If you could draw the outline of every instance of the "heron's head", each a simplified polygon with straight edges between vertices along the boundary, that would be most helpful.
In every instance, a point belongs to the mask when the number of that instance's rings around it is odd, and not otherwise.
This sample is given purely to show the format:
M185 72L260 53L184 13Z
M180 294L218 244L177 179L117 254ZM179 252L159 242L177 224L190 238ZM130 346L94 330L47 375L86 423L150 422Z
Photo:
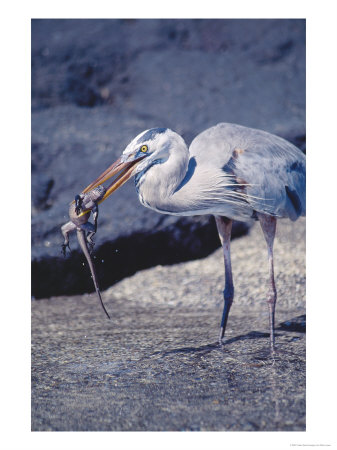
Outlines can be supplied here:
M169 158L172 147L176 149L182 148L186 148L184 141L177 133L167 128L152 128L141 133L132 140L118 159L82 192L85 193L106 181L117 174L117 176L107 189L102 201L104 200L133 176L150 168L154 164L163 163Z
M132 175L138 173L151 166L153 162L162 159L167 159L168 155L168 150L170 147L171 136L177 134L166 128L152 128L141 133L133 139L123 152L121 158L122 161L131 163L132 161L136 162Z

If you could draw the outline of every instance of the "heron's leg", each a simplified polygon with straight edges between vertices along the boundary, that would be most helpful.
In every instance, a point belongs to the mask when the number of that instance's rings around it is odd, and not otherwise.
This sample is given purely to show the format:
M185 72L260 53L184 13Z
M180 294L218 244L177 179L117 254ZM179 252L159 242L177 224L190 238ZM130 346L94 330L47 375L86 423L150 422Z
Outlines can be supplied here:
M260 222L261 226L267 245L268 250L269 270L269 286L267 300L269 311L270 342L271 350L273 354L275 347L275 337L274 333L275 323L275 309L277 294L274 277L273 250L273 246L276 229L276 225L277 219L271 216L259 213L258 214L258 218Z
M230 251L230 242L232 226L232 220L225 217L215 216L216 223L220 239L222 244L224 257L225 275L225 288L223 293L224 295L224 306L221 324L219 339L220 345L224 336L230 309L233 301L234 293L234 286L233 284L232 273Z

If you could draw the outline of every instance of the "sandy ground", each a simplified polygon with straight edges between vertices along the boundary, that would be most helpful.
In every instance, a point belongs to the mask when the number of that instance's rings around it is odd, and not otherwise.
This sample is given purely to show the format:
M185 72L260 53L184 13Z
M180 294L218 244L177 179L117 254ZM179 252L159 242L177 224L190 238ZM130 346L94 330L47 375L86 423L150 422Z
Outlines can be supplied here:
M103 299L113 320L107 321L94 293L70 297L54 297L32 302L32 430L147 430L230 430L234 431L305 430L305 287L305 219L295 222L279 221L275 249L275 266L278 297L276 316L276 331L277 353L275 359L270 359L268 345L268 317L265 296L268 273L267 252L259 226L255 225L249 234L232 242L232 262L236 292L226 334L226 343L221 349L216 342L222 309L223 269L221 248L205 259L169 266L159 266L139 272L103 292Z

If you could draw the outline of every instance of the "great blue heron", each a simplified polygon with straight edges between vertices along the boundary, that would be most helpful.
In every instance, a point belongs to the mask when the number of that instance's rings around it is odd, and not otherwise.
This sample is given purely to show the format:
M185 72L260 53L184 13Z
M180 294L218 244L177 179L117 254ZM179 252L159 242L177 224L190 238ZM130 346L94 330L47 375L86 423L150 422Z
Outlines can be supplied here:
M297 147L282 138L264 131L227 123L221 123L206 130L197 136L188 148L183 138L175 132L166 128L153 128L140 133L125 149L120 158L114 163L82 192L86 192L119 173L108 188L102 202L131 177L135 175L135 183L140 202L145 206L161 213L183 216L213 214L223 248L225 271L224 306L219 339L222 343L234 294L230 253L230 239L233 220L245 221L254 218L260 222L267 245L269 262L269 288L267 296L269 311L270 345L274 352L274 331L276 295L273 261L273 245L277 218L289 218L294 221L300 216L305 214L305 156Z

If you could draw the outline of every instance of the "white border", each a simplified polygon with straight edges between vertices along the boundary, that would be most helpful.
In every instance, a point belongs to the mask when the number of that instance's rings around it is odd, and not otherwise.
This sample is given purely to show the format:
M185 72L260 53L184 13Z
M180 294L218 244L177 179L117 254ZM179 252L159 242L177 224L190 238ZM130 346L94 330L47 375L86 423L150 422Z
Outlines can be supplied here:
M2 146L3 163L1 179L5 182L2 192L8 192L15 185L15 199L3 199L3 237L6 242L2 242L3 282L1 340L2 368L1 373L2 447L6 449L79 449L83 450L139 447L171 449L172 445L179 448L204 448L218 446L231 450L240 449L288 449L293 443L308 446L323 444L336 448L336 344L334 331L336 326L336 290L334 283L337 274L335 258L336 247L336 123L336 96L337 73L336 66L337 18L335 1L322 0L318 2L283 0L279 2L263 1L230 1L184 2L124 2L120 7L111 1L81 1L73 2L59 0L53 3L44 1L16 2L1 8L2 81L2 103L3 117ZM59 433L30 432L30 423L30 204L29 188L30 183L30 18L45 18L181 17L190 18L307 18L307 94L308 216L307 238L308 333L307 432L269 432L232 433L228 432L182 433L101 433L93 432Z

